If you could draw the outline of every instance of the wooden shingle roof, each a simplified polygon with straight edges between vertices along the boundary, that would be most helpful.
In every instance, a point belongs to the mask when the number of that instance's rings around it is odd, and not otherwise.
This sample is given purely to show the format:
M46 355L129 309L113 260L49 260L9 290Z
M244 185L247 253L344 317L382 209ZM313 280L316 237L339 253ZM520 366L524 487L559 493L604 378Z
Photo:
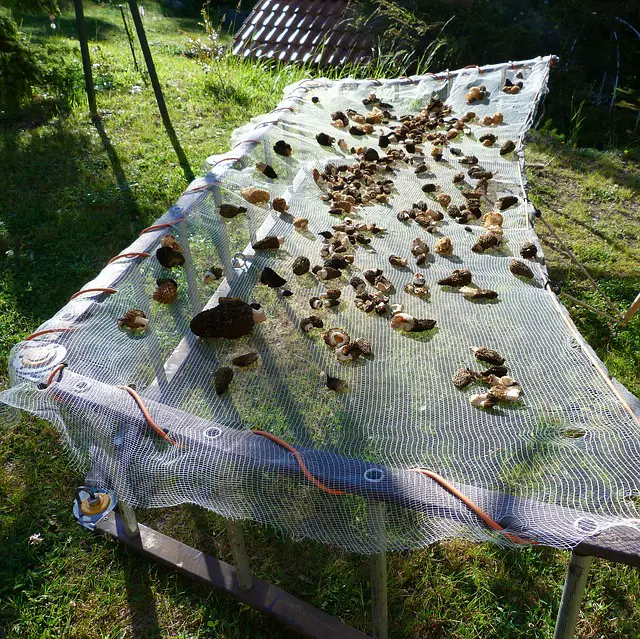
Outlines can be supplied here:
M232 50L235 54L260 58L269 58L289 62L311 63L319 65L339 65L349 62L357 62L370 58L372 54L372 41L356 30L349 20L352 15L351 0L260 0L235 36Z

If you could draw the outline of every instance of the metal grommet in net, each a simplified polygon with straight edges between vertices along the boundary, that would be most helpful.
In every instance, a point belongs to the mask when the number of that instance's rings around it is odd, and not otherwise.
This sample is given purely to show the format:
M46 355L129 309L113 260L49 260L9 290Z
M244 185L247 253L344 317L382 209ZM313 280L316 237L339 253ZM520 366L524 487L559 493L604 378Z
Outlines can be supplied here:
M73 391L79 393L86 392L91 386L91 384L87 381L82 380L76 383L73 388Z
M580 517L574 521L574 527L583 532L589 534L595 534L599 530L599 526L597 522L593 519L589 517Z
M182 212L183 208L183 207L179 205L175 205L170 208L170 212L176 214Z
M212 426L207 428L204 432L205 437L209 438L210 439L214 439L218 437L222 434L222 430L218 427L216 426Z
M364 478L366 482L373 483L378 483L382 481L385 477L385 473L382 469L375 467L367 469L364 473Z
M232 267L235 269L240 269L245 267L246 263L246 259L243 253L237 252L232 259Z

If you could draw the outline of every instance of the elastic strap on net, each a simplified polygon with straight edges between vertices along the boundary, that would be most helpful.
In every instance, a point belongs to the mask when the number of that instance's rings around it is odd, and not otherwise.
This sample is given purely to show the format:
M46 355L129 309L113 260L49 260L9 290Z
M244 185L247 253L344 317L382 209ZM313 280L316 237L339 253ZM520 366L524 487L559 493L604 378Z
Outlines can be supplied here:
M471 64L464 67L464 69L470 69L475 68L477 69L479 74L481 75L485 72L484 71L479 65L475 64Z
M224 157L226 158L221 158L221 159L212 164L210 168L212 169L219 164L220 164L224 162L232 161L234 162L242 160L242 157Z
M471 510L491 529L502 534L505 538L514 543L522 545L537 545L538 542L526 538L522 538L512 534L504 532L504 528L494 520L484 511L445 479L439 475L431 471L421 468L412 468L411 472L417 472L434 481L452 495L458 499Z
M256 144L260 143L260 140L256 139L245 139L247 140L242 140L235 144L232 148L236 149L235 148L243 144L247 144L251 143Z
M269 113L275 113L281 111L288 111L293 112L295 111L293 107L290 107L286 106L284 107L279 107L274 109Z
M127 253L120 254L112 258L107 263L110 264L121 258L134 258L139 257L146 258L150 257L150 254L145 252L133 252Z
M305 477L319 489L331 495L343 495L348 494L344 491L330 488L318 480L307 468L299 451L289 444L277 436L265 431L257 430L252 430L253 433L271 440L292 453Z
M48 377L46 382L46 386L48 387L53 383L55 375L59 373L58 382L62 379L62 371L67 367L67 363L61 363L52 370Z
M86 293L92 293L97 292L110 294L114 294L118 292L116 288L89 288L78 291L71 296L69 301L73 300L79 296Z
M33 333L26 337L24 341L29 341L34 339L40 336L53 333L59 333L69 332L73 330L72 328L68 327L63 327L59 328L54 328L46 329L39 331Z
M117 386L121 389L127 391L134 400L140 409L147 423L156 434L169 443L174 446L178 445L154 420L143 401L134 389L127 386Z
M140 232L140 236L149 232L166 228L171 228L183 221L186 218L180 218L176 220L171 222L170 222L153 225L148 227L144 229Z

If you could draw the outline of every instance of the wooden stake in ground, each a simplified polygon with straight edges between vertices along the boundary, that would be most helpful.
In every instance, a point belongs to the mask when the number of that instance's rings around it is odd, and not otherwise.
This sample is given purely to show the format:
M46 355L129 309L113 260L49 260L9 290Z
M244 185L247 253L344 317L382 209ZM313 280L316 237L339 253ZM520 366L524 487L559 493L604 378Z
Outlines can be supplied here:
M163 123L187 180L190 182L194 179L194 175L192 171L187 158L181 146L171 122L150 50L144 29L139 9L136 0L128 0L129 6L149 75Z
M96 102L88 44L86 28L83 9L82 0L73 0L78 34L80 44L85 84L85 88L88 100L90 114L92 118L98 117L97 106Z

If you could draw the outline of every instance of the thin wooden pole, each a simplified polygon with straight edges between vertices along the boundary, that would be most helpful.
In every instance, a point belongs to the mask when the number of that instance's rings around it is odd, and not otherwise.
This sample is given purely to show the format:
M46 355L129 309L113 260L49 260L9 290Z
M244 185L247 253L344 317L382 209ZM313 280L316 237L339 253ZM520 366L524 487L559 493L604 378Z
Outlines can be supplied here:
M388 639L388 604L387 581L387 562L386 553L382 552L372 556L370 559L370 566L372 597L373 635L376 639Z
M591 563L593 558L589 556L582 556L572 552L568 568L554 634L554 639L573 639L576 625Z
M140 531L134 509L124 502L120 501L118 505L123 521L126 534L131 537L140 535Z
M138 73L141 72L138 65L134 47L133 40L126 18L123 5L119 3L119 7L121 14L125 30L128 40L134 63L135 68Z
M625 313L622 319L623 326L624 325L628 324L640 309L640 293L638 295Z
M377 639L388 639L388 611L387 562L386 551L372 555L369 560L371 587L373 636ZM385 517L385 505L372 499L369 503L369 522L373 533L383 545L386 544Z
M174 129L168 112L159 80L157 74L137 3L137 0L127 0L130 9L140 45L147 68L148 73L154 92L161 117L165 128L186 178L190 183L195 178L185 153L181 146Z
M98 117L98 114L94 87L92 75L92 70L89 52L86 26L83 9L82 0L73 0L79 41L80 45L85 83L85 88L88 100L90 114L92 118Z
M234 561L238 584L241 589L247 591L252 588L253 583L244 541L243 531L240 522L235 520L227 519L227 531Z

